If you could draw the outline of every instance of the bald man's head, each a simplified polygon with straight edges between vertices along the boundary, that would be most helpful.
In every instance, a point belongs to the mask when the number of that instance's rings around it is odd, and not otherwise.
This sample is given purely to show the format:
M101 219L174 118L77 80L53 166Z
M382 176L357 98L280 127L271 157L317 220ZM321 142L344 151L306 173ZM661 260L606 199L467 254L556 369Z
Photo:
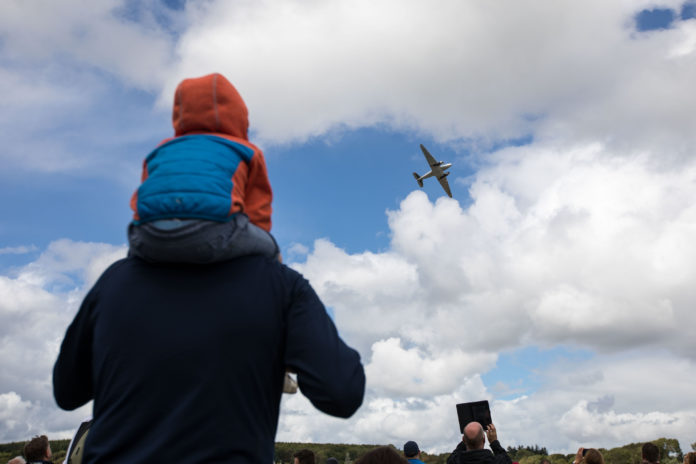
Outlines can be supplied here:
M484 430L481 424L477 422L471 422L465 426L463 439L465 443L467 450L475 450L484 448L485 441L485 437Z

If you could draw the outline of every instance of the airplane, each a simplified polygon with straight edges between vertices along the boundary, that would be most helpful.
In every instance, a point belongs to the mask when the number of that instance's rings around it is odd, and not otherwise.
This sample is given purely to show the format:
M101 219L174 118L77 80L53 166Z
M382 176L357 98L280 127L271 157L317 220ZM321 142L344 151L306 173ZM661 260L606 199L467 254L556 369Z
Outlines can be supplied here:
M444 172L451 167L452 163L443 163L443 161L436 161L424 146L420 143L420 147L431 169L430 171L422 176L415 172L412 174L421 188L423 187L423 179L431 177L436 177L442 187L450 198L453 198L446 178L451 172Z

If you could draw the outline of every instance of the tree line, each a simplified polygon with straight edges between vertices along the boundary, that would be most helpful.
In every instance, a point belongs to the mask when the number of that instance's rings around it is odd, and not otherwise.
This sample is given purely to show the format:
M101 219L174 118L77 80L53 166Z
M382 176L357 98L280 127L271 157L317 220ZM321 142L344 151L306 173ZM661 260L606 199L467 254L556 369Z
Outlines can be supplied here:
M333 457L343 464L351 464L368 452L382 445L337 444L325 443L299 443L277 442L275 446L275 463L280 464L292 464L292 456L294 452L304 448L311 450L316 454L316 464L324 464L329 457ZM567 464L574 459L576 453L566 454L548 454L546 447L536 445L530 446L524 445L506 448L508 453L513 461L523 464L540 464L545 458L552 464ZM609 449L599 448L607 464L641 464L641 448L644 442L628 444L620 447ZM660 438L652 441L660 450L660 464L683 464L683 453L677 440L672 438ZM0 444L0 463L6 462L14 456L21 455L25 442ZM70 440L50 440L54 463L61 463L65 458ZM431 454L423 452L420 459L427 464L445 464L450 452L438 454ZM696 441L690 445L692 450L696 451ZM400 453L403 451L390 445ZM452 450L457 445L453 442Z

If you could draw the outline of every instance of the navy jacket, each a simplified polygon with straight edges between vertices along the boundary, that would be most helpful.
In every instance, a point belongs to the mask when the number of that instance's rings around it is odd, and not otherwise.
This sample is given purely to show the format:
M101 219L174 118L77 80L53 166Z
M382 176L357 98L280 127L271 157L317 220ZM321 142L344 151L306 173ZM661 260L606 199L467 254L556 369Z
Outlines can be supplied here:
M340 340L335 327L313 289L300 274L274 260L255 255L224 262L205 265L156 265L132 257L117 262L104 272L84 300L65 337L53 373L54 397L61 408L72 410L93 399L94 421L85 445L84 462L112 462L267 463L272 461L285 366L297 372L300 391L320 410L333 416L350 417L362 403L366 381L358 353Z

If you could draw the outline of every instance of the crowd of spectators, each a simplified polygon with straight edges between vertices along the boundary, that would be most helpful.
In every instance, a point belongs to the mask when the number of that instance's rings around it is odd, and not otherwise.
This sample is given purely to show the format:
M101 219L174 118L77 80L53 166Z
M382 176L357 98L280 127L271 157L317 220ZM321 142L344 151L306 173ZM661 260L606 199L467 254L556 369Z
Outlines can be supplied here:
M447 464L515 464L498 440L496 427L491 423L486 429L477 422L471 422L465 426L461 441L448 457ZM422 451L415 441L409 440L403 446L403 455L391 446L380 446L368 452L358 459L354 464L425 464L421 459ZM9 460L6 464L51 464L52 452L47 435L41 435L33 438L24 445L23 456L17 456ZM605 464L604 457L598 449L580 447L571 464ZM642 464L660 464L660 449L654 444L649 442L642 445L641 456ZM292 464L318 464L314 451L304 448L292 454ZM696 452L690 452L684 455L683 464L696 464ZM72 442L63 464L80 464L81 458L71 459L70 450L73 446ZM325 464L339 464L339 459L329 456ZM542 459L541 464L551 464L548 459ZM490 449L484 448L487 440Z

